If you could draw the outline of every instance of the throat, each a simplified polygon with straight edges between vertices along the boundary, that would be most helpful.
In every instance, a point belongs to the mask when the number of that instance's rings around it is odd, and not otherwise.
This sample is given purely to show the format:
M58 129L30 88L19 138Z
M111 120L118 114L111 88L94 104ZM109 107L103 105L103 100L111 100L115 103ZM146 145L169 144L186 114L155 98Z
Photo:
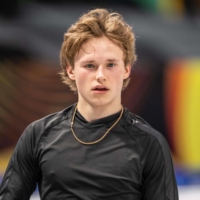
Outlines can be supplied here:
M86 121L91 122L99 119L104 118L111 115L116 113L120 111L122 108L121 103L116 109L114 105L113 107L111 106L99 106L95 107L83 105L81 106L78 102L77 109L78 111L83 117Z

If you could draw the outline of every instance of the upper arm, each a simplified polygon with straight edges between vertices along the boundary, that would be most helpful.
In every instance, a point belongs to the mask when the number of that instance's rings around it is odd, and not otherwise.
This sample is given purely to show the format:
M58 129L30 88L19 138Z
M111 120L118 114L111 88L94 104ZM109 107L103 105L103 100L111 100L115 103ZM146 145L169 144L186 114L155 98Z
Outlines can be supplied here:
M145 147L143 151L143 169L142 173L143 181L142 191L143 197L144 200L178 200L178 193L176 181L173 166L170 150L166 141L163 136L159 135L158 138L150 139L143 144Z
M29 200L29 199L31 195L34 191L36 187L36 184L38 180L39 169L35 156L35 150L36 146L34 137L32 129L32 125L28 126L20 138L11 157L10 161L7 168L2 182L0 188L0 200L9 200L13 199L20 200Z

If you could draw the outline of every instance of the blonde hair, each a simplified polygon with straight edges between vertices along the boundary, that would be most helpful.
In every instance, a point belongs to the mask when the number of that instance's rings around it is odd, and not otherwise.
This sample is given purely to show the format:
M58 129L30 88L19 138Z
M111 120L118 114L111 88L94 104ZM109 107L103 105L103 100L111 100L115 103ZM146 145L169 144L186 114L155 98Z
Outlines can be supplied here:
M106 9L94 9L83 15L79 19L76 23L72 25L64 35L64 41L63 41L60 53L60 63L63 70L59 73L61 76L62 82L68 85L72 91L77 91L77 89L75 81L70 79L66 71L66 66L70 66L74 67L74 61L75 57L78 53L83 43L92 38L95 38L105 36L118 46L120 47L124 54L124 62L125 66L129 64L132 66L136 62L135 43L135 37L132 31L132 27L130 26L124 21L122 16L118 13L110 12ZM124 80L122 89L126 88L130 80L130 76Z

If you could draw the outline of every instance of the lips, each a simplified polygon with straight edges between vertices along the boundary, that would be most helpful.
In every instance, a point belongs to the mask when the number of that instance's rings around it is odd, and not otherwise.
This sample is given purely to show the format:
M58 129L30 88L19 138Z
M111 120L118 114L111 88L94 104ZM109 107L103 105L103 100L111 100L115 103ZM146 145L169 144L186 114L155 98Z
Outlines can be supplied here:
M98 85L93 88L91 89L94 91L107 91L108 89L108 88L102 85Z

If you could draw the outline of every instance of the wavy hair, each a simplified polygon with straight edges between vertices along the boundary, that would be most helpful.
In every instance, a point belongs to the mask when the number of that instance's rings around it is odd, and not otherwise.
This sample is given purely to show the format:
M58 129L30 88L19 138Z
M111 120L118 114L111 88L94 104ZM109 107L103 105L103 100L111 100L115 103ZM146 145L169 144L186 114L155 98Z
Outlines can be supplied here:
M70 79L66 71L66 66L70 66L74 67L74 61L75 57L78 53L83 43L92 38L95 38L105 36L118 46L120 47L124 54L124 61L125 67L128 63L132 66L135 62L137 57L135 51L135 37L132 31L132 27L125 22L122 16L118 13L114 12L110 12L106 9L94 9L85 14L80 17L76 23L71 25L71 26L64 35L64 41L63 41L60 53L60 62L62 70L59 74L61 75L62 82L70 87L71 90L77 92L77 89L75 81ZM128 78L124 80L122 89L126 88L130 80L129 76Z

